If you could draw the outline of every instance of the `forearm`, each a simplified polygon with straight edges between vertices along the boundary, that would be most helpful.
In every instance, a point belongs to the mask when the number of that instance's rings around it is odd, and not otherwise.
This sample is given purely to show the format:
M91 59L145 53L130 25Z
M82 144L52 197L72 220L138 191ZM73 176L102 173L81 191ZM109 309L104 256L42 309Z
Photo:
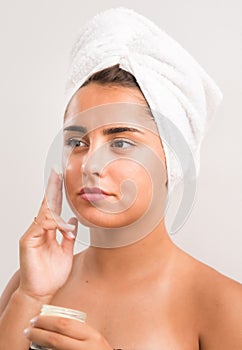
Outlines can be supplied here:
M47 303L51 300L38 300L29 296L18 289L12 294L12 295L10 300L0 319L0 349L3 350L13 349L24 350L29 350L30 343L26 337L25 337L23 332L25 328L29 327L30 323L29 324L30 319L39 314L41 307L43 303Z

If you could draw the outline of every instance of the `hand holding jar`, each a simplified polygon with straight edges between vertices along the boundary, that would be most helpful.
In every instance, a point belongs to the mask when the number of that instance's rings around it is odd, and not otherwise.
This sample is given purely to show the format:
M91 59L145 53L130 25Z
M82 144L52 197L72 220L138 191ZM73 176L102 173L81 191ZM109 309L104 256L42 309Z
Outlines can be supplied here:
M86 314L80 311L49 305L43 305L40 315L34 318L30 322L32 327L25 329L25 335L34 342L31 346L31 349L42 350L51 350L52 348L60 350L77 350L93 350L112 350L111 347L103 336L96 330L85 323Z

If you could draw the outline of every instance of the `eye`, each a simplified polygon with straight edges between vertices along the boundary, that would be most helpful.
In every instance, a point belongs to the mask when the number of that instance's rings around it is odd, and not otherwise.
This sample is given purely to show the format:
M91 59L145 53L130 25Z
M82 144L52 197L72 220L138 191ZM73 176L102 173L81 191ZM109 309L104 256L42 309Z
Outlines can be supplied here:
M130 147L135 146L135 144L129 141L122 139L117 139L119 140L115 140L111 143L111 147L114 148L122 149L126 149Z
M87 145L87 144L80 140L73 138L69 138L71 139L67 139L65 142L65 145L69 146L73 148L82 147L86 147Z

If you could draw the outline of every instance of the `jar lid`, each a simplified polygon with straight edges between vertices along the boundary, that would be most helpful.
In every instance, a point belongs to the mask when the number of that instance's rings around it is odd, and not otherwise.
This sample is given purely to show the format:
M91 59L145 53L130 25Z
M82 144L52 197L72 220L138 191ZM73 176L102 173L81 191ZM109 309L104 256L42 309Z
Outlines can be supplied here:
M57 316L81 320L81 321L85 321L87 316L86 313L81 311L67 308L52 305L44 304L43 303L41 310L40 315Z

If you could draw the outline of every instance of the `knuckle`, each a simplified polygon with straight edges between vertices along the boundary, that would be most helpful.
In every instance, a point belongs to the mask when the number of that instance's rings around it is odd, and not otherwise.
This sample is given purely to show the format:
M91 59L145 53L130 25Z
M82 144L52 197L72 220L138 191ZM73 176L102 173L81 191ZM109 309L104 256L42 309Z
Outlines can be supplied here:
M45 219L42 225L42 227L44 230L48 230L49 228L48 221L46 220Z
M43 210L41 214L41 216L44 222L44 220L45 220L49 221L47 220L53 220L53 216L48 208L47 208Z
M44 213L45 218L52 219L53 217L49 208L45 208Z
M47 341L49 345L55 349L59 347L61 342L61 335L57 333L51 333L46 337L48 337Z
M57 332L58 331L62 331L66 329L69 325L70 324L70 320L66 318L63 317L59 317L56 323Z
M50 220L55 223L56 223L57 219L56 221L56 216L54 212L49 209L47 209L44 214L45 214L45 218Z
M51 219L53 220L49 220L49 224L52 230L53 229L58 229L58 225L55 220Z

